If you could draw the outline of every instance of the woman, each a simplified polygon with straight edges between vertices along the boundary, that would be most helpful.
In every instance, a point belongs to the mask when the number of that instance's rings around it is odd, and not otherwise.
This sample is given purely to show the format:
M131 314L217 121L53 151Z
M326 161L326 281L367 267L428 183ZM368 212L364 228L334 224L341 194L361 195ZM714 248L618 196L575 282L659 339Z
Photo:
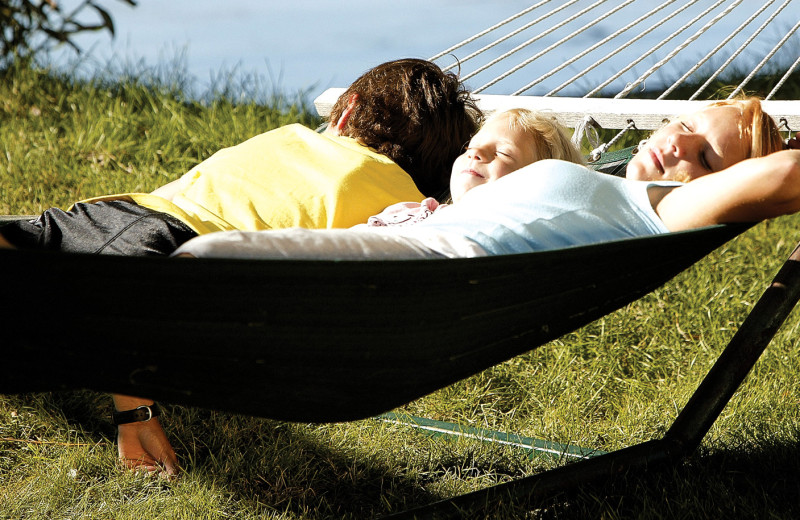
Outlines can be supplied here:
M716 102L703 109L680 117L669 123L641 145L626 169L626 177L635 180L674 180L686 182L711 173L723 170L747 158L757 158L782 149L783 145L778 129L771 117L764 113L758 98L748 98L740 100L729 100Z
M671 232L720 223L759 221L798 211L799 182L798 177L798 137L791 139L785 151L780 134L772 118L764 113L757 98L714 103L707 108L679 118L654 134L627 165L626 178L637 180L669 179L688 183L679 189L656 190L651 196L654 209Z

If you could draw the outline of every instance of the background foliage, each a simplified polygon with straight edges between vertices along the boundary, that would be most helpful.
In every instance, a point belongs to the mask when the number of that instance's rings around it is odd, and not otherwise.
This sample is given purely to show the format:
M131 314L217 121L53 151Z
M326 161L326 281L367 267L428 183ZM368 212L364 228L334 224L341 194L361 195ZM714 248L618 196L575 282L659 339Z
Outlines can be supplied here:
M79 53L80 49L74 41L74 36L83 32L107 30L113 37L114 26L112 17L108 9L102 6L99 0L84 0L73 9L67 12L60 5L57 0L4 0L0 5L0 66L6 66L16 57L29 57L46 50L57 44L66 44ZM116 0L132 6L136 5L135 0Z

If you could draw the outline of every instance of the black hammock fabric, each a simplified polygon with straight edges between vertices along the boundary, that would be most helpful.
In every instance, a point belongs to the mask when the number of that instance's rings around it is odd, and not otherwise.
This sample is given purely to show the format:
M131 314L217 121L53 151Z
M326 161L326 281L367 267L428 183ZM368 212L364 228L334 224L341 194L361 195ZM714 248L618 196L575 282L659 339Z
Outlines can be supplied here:
M0 250L7 309L2 313L4 374L0 381L0 394L82 388L148 397L168 402L291 421L334 422L370 417L413 400L570 332L652 291L748 226L721 226L545 252L467 259L393 261L308 261L140 258Z

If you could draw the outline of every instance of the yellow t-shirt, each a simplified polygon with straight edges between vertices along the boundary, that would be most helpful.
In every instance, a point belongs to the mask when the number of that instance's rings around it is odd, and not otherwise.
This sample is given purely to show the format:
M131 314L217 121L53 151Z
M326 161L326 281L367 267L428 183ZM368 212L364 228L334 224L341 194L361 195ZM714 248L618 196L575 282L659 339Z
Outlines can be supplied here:
M129 200L148 208L174 215L200 234L228 230L258 230L293 227L314 228L346 228L361 223L390 205L404 201L420 201L424 199L409 175L390 159L346 137L318 133L299 124L292 124L254 137L238 145L219 151L182 176L178 182L179 189L172 201L150 194L136 193L95 198L86 202L105 200Z

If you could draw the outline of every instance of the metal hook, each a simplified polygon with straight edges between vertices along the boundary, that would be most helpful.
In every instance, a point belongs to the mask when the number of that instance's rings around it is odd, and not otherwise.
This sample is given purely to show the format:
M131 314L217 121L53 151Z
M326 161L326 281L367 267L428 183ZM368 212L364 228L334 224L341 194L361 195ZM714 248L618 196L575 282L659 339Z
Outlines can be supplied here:
M781 117L779 120L778 129L780 132L783 127L787 132L787 136L783 143L787 146L790 139L791 140L793 136L793 131L789 126L787 118Z

